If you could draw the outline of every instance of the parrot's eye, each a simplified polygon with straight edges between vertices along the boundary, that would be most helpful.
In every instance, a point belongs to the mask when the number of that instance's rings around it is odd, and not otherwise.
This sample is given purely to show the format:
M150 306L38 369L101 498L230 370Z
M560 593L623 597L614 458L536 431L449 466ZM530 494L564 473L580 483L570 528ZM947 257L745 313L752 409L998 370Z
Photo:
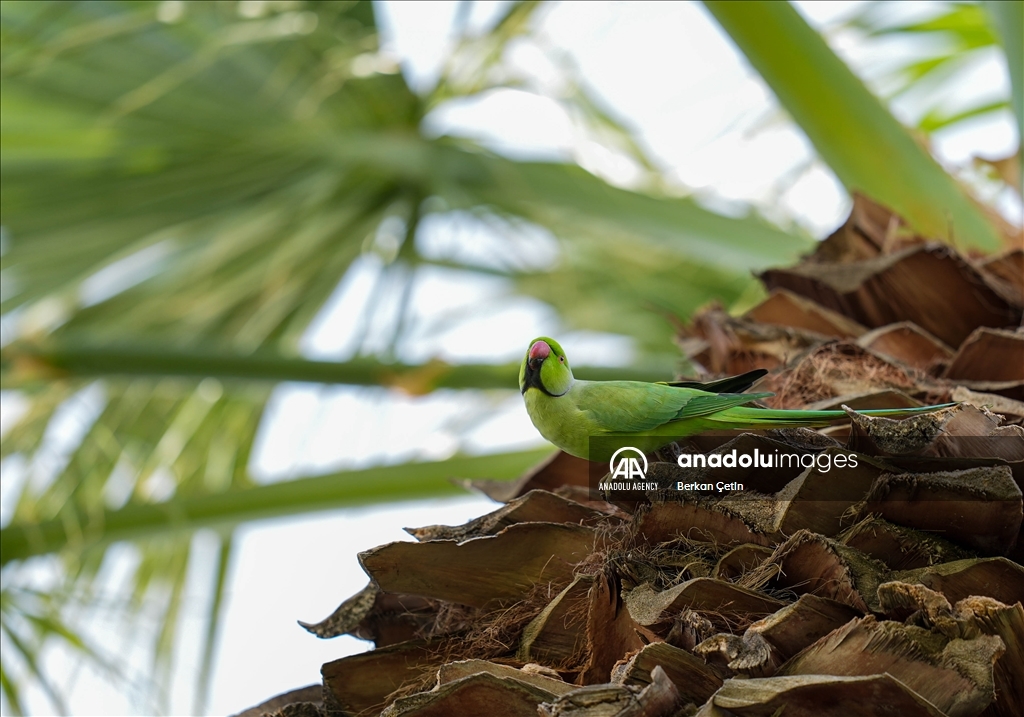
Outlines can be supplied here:
M562 363L564 363L564 356L559 356L559 361Z

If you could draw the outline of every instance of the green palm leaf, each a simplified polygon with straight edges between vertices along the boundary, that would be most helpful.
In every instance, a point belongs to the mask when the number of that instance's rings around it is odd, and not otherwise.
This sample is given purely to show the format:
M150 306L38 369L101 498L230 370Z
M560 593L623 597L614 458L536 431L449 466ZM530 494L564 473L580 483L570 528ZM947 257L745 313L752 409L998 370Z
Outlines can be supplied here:
M987 216L891 114L788 3L724 2L705 0L705 6L736 43L846 187L866 194L892 207L925 235L992 252L1003 246L1003 236Z

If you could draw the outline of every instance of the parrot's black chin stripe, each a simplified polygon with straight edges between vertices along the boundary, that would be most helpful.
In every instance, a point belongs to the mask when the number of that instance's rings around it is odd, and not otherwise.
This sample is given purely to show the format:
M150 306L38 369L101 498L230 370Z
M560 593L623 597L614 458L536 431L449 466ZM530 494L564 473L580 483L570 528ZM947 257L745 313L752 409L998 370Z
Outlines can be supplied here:
M521 389L521 394L525 395L526 391L530 388L536 388L545 394L551 397L558 397L565 394L553 394L544 386L541 380L539 366L535 370L528 361L524 383Z

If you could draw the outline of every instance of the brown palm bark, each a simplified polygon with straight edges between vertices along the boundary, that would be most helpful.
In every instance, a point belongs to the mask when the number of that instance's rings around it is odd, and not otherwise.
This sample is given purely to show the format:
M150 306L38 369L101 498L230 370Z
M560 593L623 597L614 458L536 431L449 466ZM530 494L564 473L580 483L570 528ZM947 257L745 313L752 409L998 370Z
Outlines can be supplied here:
M279 715L562 715L566 716L873 715L883 713L959 717L1017 715L1024 701L1024 545L1021 534L1024 469L1024 252L977 259L909 234L893 214L859 196L849 221L799 265L762 274L768 298L739 317L710 306L679 331L684 354L706 375L738 373L762 366L772 370L756 388L775 391L773 407L847 408L851 420L816 432L803 429L696 438L651 456L650 475L681 476L674 453L783 448L804 455L857 454L858 468L839 475L816 468L747 470L743 497L656 491L628 500L596 493L588 462L559 453L514 484L479 482L476 487L505 505L463 526L410 529L417 542L385 545L358 556L371 583L323 622L305 627L323 638L347 633L375 641L375 650L324 664L320 699L269 703L264 712ZM956 407L900 421L862 416L856 409L913 406L958 401Z

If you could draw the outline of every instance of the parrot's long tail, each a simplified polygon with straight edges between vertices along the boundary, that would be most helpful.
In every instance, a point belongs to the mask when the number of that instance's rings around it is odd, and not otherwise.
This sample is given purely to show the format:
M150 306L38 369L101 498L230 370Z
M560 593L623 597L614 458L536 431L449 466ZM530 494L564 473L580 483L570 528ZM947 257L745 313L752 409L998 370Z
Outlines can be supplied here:
M842 410L821 410L817 411L770 409L747 407L735 407L715 414L712 419L723 423L736 424L752 428L817 427L829 425L839 420L848 419L848 414ZM859 414L874 417L900 418L935 411L957 405L956 402L936 405L912 408L880 409L858 410Z

